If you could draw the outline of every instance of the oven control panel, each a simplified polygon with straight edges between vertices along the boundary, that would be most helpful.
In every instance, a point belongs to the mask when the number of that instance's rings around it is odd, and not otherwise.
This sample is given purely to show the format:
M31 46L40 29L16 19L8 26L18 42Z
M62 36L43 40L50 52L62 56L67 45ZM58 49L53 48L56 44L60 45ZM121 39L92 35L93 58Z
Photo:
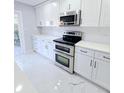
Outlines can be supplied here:
M82 36L82 32L78 31L68 31L70 32L66 31L68 32L64 32L64 35L68 35L75 36L80 36L81 37Z

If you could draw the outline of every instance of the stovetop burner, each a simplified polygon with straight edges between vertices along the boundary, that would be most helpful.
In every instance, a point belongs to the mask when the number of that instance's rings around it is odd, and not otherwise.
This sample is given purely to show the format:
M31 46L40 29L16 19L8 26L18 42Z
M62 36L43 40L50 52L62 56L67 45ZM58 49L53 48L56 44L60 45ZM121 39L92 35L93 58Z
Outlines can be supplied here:
M77 42L81 40L82 34L81 32L77 31L73 31L69 32L64 32L64 34L62 38L59 38L52 41L60 43L74 46Z
M64 38L60 38L53 40L55 42L65 44L74 46L76 42L72 42L64 40L62 39Z

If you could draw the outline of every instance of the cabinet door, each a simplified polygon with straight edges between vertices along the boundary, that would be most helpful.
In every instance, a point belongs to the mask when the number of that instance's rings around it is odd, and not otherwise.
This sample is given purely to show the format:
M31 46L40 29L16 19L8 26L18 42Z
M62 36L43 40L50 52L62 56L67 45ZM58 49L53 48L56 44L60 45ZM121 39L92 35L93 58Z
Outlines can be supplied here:
M58 21L59 7L58 9L59 5L59 1L57 0L53 1L49 2L51 1L49 1L43 4L41 4L35 7L36 9L36 14L37 26L57 26L58 25Z
M48 53L48 49L47 42L44 40L42 40L42 45L41 50L43 51L41 51L43 56L47 57Z
M80 9L81 9L81 0L60 0L60 13L62 13L68 11L74 11Z
M81 9L81 0L69 0L69 6L71 11L73 11Z
M58 1L56 0L57 1L46 3L48 4L43 5L43 7L44 11L43 9L44 13L43 11L45 22L45 26L56 26L57 24L58 18L59 8L58 10L59 5L58 7Z
M70 1L69 3L69 0L60 0L59 4L60 6L60 13L62 13L68 11L70 6L69 5Z
M82 14L81 12L82 16L82 25L80 26L98 26L99 19L100 9L101 0L82 0Z
M42 44L40 40L36 41L38 42L37 45L37 51L36 52L40 54L43 52L41 52Z
M94 64L93 77L93 81L94 81L98 84L108 89L109 89L110 85L110 63L108 62L103 61L96 59L94 60Z
M37 26L41 26L42 25L41 22L41 15L40 10L40 6L36 6L35 8L36 20L36 24Z
M52 42L48 41L48 51L49 55L48 53L49 59L51 59L53 62L55 59L55 54L54 49L54 45L52 41L50 41Z
M100 26L110 26L110 0L102 0L101 13L100 22Z
M40 43L38 39L37 38L33 38L33 49L36 53L37 52L39 51L39 47Z
M91 79L92 67L92 62L93 58L79 53L75 53L75 60L74 71L83 76L89 79Z

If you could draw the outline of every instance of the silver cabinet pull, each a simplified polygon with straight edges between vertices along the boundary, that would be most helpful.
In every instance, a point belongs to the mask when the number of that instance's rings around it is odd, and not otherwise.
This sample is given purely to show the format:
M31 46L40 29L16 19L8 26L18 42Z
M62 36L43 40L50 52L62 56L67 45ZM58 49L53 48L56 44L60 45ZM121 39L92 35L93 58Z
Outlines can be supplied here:
M110 60L110 58L109 57L103 56L103 58Z
M95 60L94 68L96 68L96 62Z
M92 61L91 59L90 66L92 66Z
M80 50L81 52L86 53L88 52L86 51Z
M69 3L69 11L71 7L70 8L71 5Z
M40 20L40 25L42 25L42 22Z

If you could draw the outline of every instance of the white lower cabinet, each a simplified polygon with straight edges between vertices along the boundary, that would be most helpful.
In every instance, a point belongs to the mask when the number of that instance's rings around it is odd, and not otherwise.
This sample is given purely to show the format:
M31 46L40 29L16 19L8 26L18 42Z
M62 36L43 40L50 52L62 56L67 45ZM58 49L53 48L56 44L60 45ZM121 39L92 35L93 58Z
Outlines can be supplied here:
M108 61L109 59L108 54L104 53L101 52L101 53L94 50L94 52L93 54L93 50L91 50L84 48L76 47L75 52L75 60L74 71L79 74L88 79L105 88L109 90L110 88L110 62L105 60L107 59L105 58L107 58ZM96 52L97 55L95 55Z
M55 59L54 48L54 43L52 42L48 42L48 51L49 55L48 53L49 58L53 61L55 60L54 57Z
M89 57L89 56L77 53L75 55L76 62L75 60L75 66L74 64L75 68L74 66L75 73L76 72L82 75L83 76L87 77L85 78L91 79L92 65L91 67L93 58Z
M33 50L38 53L50 59L50 60L54 61L54 44L52 40L38 39L34 38L36 39L33 39Z
M110 89L109 85L110 87L110 63L108 62L97 59L95 59L94 62L94 66L93 75L91 76L93 76L92 80L98 84L103 86L104 87L108 89Z

